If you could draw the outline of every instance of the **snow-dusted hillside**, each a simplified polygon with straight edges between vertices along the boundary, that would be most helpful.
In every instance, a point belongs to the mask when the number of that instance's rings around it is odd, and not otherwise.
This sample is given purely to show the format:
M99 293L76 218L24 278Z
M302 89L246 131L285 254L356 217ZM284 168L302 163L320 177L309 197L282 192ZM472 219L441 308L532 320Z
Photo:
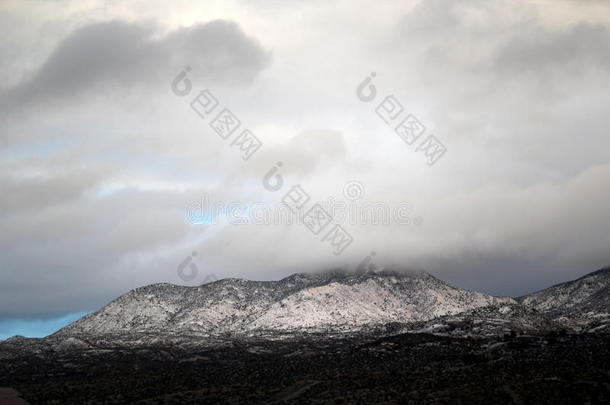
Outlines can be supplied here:
M557 320L583 326L588 329L610 323L610 266L603 269L590 273L578 279L553 286L517 299L521 304L547 314Z
M500 298L456 288L423 272L408 275L388 272L348 276L303 289L273 304L248 326L252 328L285 330L295 328L338 327L346 328L393 322L410 322L431 319L442 315L459 313L466 310L499 302L515 302L509 298Z
M384 271L353 274L338 271L318 274L296 274L278 281L259 282L236 279L226 279L196 287L187 287L168 284L157 284L135 289L115 300L101 310L89 315L56 333L64 336L86 334L118 334L135 332L154 333L176 333L210 335L229 333L241 334L265 330L283 331L308 330L357 330L367 326L396 322L424 321L437 317L495 304L515 304L513 298L501 298L456 288L424 272L406 273Z

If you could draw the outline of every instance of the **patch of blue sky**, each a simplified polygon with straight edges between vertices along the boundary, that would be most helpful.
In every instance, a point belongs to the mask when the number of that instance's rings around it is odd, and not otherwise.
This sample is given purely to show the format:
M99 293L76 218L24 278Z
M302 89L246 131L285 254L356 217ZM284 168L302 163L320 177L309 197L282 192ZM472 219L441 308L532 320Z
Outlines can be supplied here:
M56 317L44 319L0 319L0 341L16 335L33 338L45 337L74 322L90 312L76 312L70 313Z

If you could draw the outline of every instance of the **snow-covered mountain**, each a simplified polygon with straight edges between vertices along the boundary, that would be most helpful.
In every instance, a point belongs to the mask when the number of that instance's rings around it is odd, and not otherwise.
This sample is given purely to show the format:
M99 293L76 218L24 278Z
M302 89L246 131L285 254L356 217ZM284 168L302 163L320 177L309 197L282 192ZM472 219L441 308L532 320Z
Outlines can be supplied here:
M386 270L362 273L337 271L314 274L295 274L278 281L253 281L229 278L196 287L156 284L135 289L118 298L100 310L83 318L54 334L62 338L84 336L120 336L124 338L134 335L177 336L257 335L278 332L321 332L374 330L385 325L402 325L401 329L415 330L454 334L500 334L512 331L530 332L564 329L579 331L610 331L610 268L606 268L569 282L563 283L520 298L497 297L457 288L424 272L396 272Z
M526 306L537 310L556 320L566 324L585 329L600 328L606 328L610 323L610 266L596 271L575 280L555 285L546 289L522 297L516 298L520 303Z
M225 279L195 287L178 286L169 284L155 284L133 290L115 300L100 310L87 316L59 331L56 335L63 336L137 333L176 333L193 335L246 334L262 331L299 331L357 330L367 327L395 322L403 323L425 321L444 315L455 314L488 305L517 304L512 298L501 298L454 287L424 272L405 273L382 270L377 272L353 273L338 271L315 274L295 274L278 281L252 281L237 279Z

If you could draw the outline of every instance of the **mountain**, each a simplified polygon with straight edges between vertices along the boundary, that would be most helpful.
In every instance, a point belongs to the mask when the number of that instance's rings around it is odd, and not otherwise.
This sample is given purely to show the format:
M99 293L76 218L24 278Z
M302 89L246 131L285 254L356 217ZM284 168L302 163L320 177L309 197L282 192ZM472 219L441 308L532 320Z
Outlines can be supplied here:
M546 289L518 298L516 300L525 306L533 308L566 325L581 330L596 330L607 329L610 324L610 267L606 267L574 280L555 285Z
M226 334L255 334L265 332L311 331L316 332L339 331L353 331L394 322L403 323L426 321L441 316L467 311L475 308L497 304L517 304L512 298L500 298L454 287L424 272L405 273L384 270L375 272L353 273L338 271L315 274L295 274L278 281L253 281L230 278L195 287L189 287L166 284L155 284L133 290L113 301L104 308L81 319L56 333L57 336L106 335L138 333L195 335L208 336Z

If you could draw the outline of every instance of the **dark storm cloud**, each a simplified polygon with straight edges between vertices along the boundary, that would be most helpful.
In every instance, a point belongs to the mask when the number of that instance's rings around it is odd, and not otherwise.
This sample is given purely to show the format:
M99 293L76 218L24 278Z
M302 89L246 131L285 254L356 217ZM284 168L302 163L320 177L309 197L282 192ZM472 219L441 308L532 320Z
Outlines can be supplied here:
M251 80L269 64L270 56L256 40L245 35L238 25L232 22L218 20L175 30L160 38L155 35L154 27L150 25L117 21L96 23L79 28L62 41L32 77L6 92L3 96L6 105L19 106L33 102L55 103L71 97L82 95L86 90L91 94L100 91L104 92L146 84L165 83L188 65L192 67L194 75L200 75L225 84L243 83Z

